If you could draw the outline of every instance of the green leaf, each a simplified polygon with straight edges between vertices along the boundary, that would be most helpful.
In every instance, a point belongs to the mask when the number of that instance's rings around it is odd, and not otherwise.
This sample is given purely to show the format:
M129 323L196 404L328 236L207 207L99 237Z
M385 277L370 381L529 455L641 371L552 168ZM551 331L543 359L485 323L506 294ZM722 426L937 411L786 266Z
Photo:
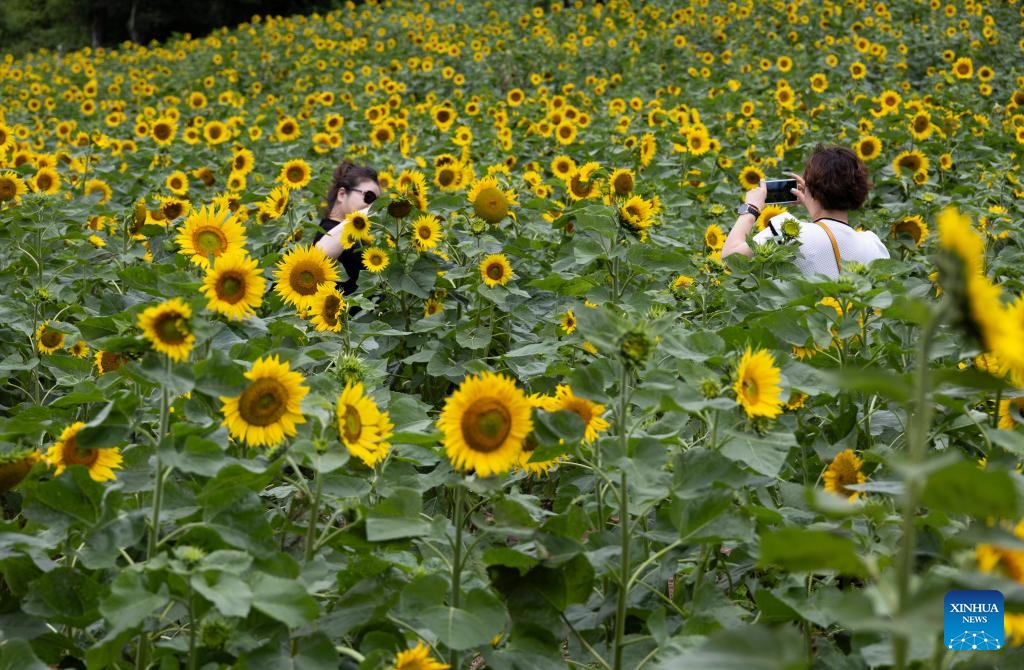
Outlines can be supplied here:
M109 448L122 445L129 441L133 428L131 419L123 413L115 410L115 402L110 402L90 421L76 434L76 440L79 448Z
M908 401L912 392L910 379L908 375L895 373L887 369L879 368L843 368L842 370L821 372L823 379L837 389L868 394L876 394L903 404Z
M761 555L759 566L778 566L786 570L801 572L835 571L843 575L856 576L866 576L866 569L857 554L856 546L852 539L825 531L800 528L785 528L779 531L764 533L761 537Z
M216 398L220 396L237 396L246 384L245 372L222 349L212 349L207 357L197 362L195 366L196 390L200 392Z
M320 609L316 600L306 592L305 587L297 580L281 578L257 571L251 578L252 604L253 608L292 628L298 628L315 620L319 614Z
M473 589L465 593L461 607L437 606L427 608L417 616L420 621L439 637L442 642L451 649L463 650L488 644L492 638L504 629L506 616L505 609L497 599L487 591L480 589Z
M222 615L229 617L244 617L248 615L253 599L253 594L249 585L237 576L210 570L206 570L199 574L192 575L190 583L197 593L211 602Z
M79 570L65 567L60 567L43 575L31 583L29 594L23 604L23 611L49 621L77 627L86 627L100 618L98 607L101 588L96 581Z
M1019 501L1014 483L1009 472L1001 469L980 469L972 462L962 462L950 465L928 475L922 497L922 503L928 507L955 514L965 514L982 518L1019 518Z
M0 637L0 670L47 670L51 667L44 663L36 656L28 642L20 639L12 639L4 640Z
M668 649L659 653L656 660L651 666L652 670L679 670L683 668L697 670L802 670L809 667L805 658L803 641L800 635L790 628L776 628L758 625L725 629L718 632L696 651L676 651L676 644L669 642Z
M41 482L26 495L24 513L27 518L40 524L62 528L77 524L87 526L93 526L101 516L102 500L105 490L103 485L92 480L84 466L71 466L61 475L50 480Z
M373 542L379 542L427 535L431 533L431 523L420 516L422 509L422 494L416 490L403 488L395 488L390 495L368 511L366 523L367 539Z
M155 593L146 587L142 574L133 570L119 572L113 582L109 594L100 605L99 609L110 626L106 636L112 637L126 631L138 630L143 624L146 618L165 606L169 601L168 587L166 583L160 583Z
M538 559L510 548L504 547L492 547L485 551L482 556L483 563L489 566L496 565L508 567L518 568L521 572L525 572L538 564Z
M724 443L719 450L725 456L741 466L745 466L760 474L772 477L777 477L786 459L790 449L796 445L793 433L771 433L764 436L759 436L742 433L729 432Z

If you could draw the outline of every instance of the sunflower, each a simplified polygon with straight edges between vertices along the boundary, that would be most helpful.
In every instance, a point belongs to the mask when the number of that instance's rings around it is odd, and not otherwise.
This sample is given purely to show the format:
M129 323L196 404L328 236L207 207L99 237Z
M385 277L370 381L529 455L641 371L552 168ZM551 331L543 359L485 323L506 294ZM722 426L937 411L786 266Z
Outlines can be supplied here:
M189 183L187 175L182 171L176 170L166 177L164 184L169 191L178 196L182 196L186 195L189 187Z
M346 304L342 296L333 283L323 283L318 288L312 299L310 320L318 332L340 332L342 327L342 320L344 316Z
M609 177L608 181L611 191L617 196L627 196L632 193L635 183L635 176L632 170L624 168L618 168L613 171Z
M845 488L849 485L863 484L867 479L861 471L863 460L857 456L852 449L845 449L836 455L823 474L825 491L846 496L851 503L860 496L861 492Z
M918 111L911 119L909 127L911 134L915 140L923 141L927 139L932 133L935 127L932 123L930 115L925 111Z
M28 475L32 468L40 459L40 455L31 448L0 454L0 495L4 494L16 487Z
M161 117L154 122L150 129L150 136L158 146L166 147L172 144L177 132L177 123L171 118Z
M231 320L241 320L249 318L255 314L254 310L261 305L266 283L259 270L257 260L247 256L244 250L231 251L216 258L212 267L207 270L201 290L208 299L208 308L225 316Z
M448 670L450 666L434 659L430 654L430 650L421 640L415 647L398 653L395 658L393 670Z
M122 354L114 352L109 352L100 350L95 353L94 358L94 363L98 374L103 374L115 371L121 368L128 362L128 358Z
M566 180L576 171L577 167L576 163L571 157L564 155L557 155L552 161L551 166L552 174L559 179Z
M207 144L211 146L215 146L223 143L230 139L232 133L228 126L222 122L217 120L211 120L203 126L203 136Z
M298 122L293 118L289 116L285 116L277 122L275 129L275 138L281 142L289 142L299 137L301 133L301 129Z
M973 77L974 70L972 58L965 56L957 59L952 66L952 73L959 79L969 79Z
M568 335L574 332L577 326L577 322L573 310L569 309L561 317L560 322L560 326L564 333Z
M881 154L882 148L882 143L880 139L873 135L866 135L857 140L854 146L855 151L859 158L865 162L870 161L876 158Z
M909 235L913 240L916 246L920 247L924 242L927 237L929 230L927 226L921 217L916 215L905 216L891 226L891 237L896 238L901 234Z
M387 440L391 437L393 426L387 412L382 412L373 400L365 394L362 383L348 383L338 398L336 413L340 439L350 454L359 458L369 467L373 467L387 456L391 446Z
M599 195L598 182L592 178L600 167L597 162L588 162L574 171L568 180L567 184L569 197L574 201L579 201Z
M462 186L463 174L462 168L457 162L448 164L437 166L434 173L433 183L441 190L447 192L456 191Z
M704 235L704 241L706 246L713 251L718 251L722 249L725 239L725 234L722 228L716 224L711 224L707 226Z
M369 247L363 251L361 259L364 268L373 273L377 273L381 272L388 267L390 263L390 259L386 251L377 247Z
M267 196L264 201L260 202L258 206L258 211L265 215L267 220L277 219L284 214L290 200L290 189L284 184L273 189Z
M976 548L976 559L981 572L990 573L997 571L1003 572L1009 577L1019 583L1024 583L1024 550L1020 549L989 544L979 544ZM1024 520L1015 525L1012 531L1014 536L1019 539L1024 539Z
M1000 401L998 412L998 427L1001 429L1011 430L1015 428L1019 422L1024 421L1024 396L1011 399L1004 399Z
M334 261L318 248L313 246L298 246L287 253L279 262L274 274L275 290L285 302L294 306L302 313L309 308L320 285L326 282L335 282L340 278Z
M304 159L294 159L286 162L283 166L277 180L289 189L297 189L305 186L311 181L311 167Z
M761 211L761 213L756 222L756 226L758 230L763 230L771 220L774 217L789 211L786 207L776 204L767 204Z
M653 219L653 208L651 203L638 195L633 195L623 202L618 211L619 219L623 224L634 231L644 231L652 225Z
M568 119L564 119L554 127L554 135L558 143L562 145L570 145L575 141L578 135L578 129L577 125Z
M960 214L955 208L949 207L940 212L937 218L937 227L940 247L952 253L962 265L965 274L980 273L984 270L984 238L976 231L967 217Z
M436 106L431 111L431 116L436 126L443 132L447 132L455 122L457 115L454 109L447 106Z
M442 237L440 221L436 216L430 215L424 215L415 220L412 225L413 237L414 244L418 250L423 251L430 250L437 246Z
M78 340L68 347L68 351L74 358L86 358L89 354L90 348L86 342L82 340Z
M231 172L245 175L252 171L255 160L253 152L247 148L239 147L234 152L231 164Z
M138 325L144 337L149 341L155 350L165 354L174 361L183 361L187 359L195 342L195 336L192 331L189 321L192 315L191 307L178 298L173 298L158 305L147 308L138 315Z
M123 460L118 448L80 449L77 444L77 433L87 425L83 422L76 422L64 429L58 441L48 449L44 457L47 463L55 468L55 475L59 476L68 466L79 465L86 467L91 478L97 482L116 480L114 469L121 469Z
M297 432L296 425L306 422L299 405L310 389L303 384L304 379L300 372L290 370L289 363L283 362L275 355L265 358L258 358L245 376L250 382L239 396L231 397L221 396L223 423L235 439L243 441L250 446L274 446Z
M737 401L743 408L749 418L760 417L773 418L781 413L782 391L779 385L781 374L775 363L772 354L764 350L753 351L749 346L742 357L737 370L737 377L733 387L737 397Z
M505 285L513 275L512 267L504 254L490 254L480 263L479 267L481 276L485 284L489 287L494 287L498 285Z
M893 161L892 168L897 176L901 176L904 170L913 175L927 172L928 164L928 159L922 152L915 150L901 152Z
M475 215L487 222L494 224L503 220L508 214L512 199L509 193L501 190L496 179L488 176L477 181L472 187L468 195L468 199L472 203Z
M765 177L765 176L762 170L755 166L749 165L740 170L739 181L742 187L749 189L756 188Z
M605 412L605 406L575 395L569 385L558 385L554 396L546 399L543 404L543 409L549 412L562 411L569 411L578 415L584 421L584 442L591 443L597 439L598 435L609 427L608 422L600 416Z
M709 151L711 147L711 142L709 134L705 126L701 125L690 131L687 135L687 148L690 154L697 156L703 155Z
M560 463L564 462L567 458L567 454L562 454L546 460L537 461L532 460L537 447L539 446L534 437L532 432L524 442L522 450L514 467L531 475L545 475Z
M351 248L356 242L361 241L370 244L374 241L371 231L371 222L365 213L357 210L348 214L343 222L344 226L342 235L344 248Z
M481 477L505 473L517 463L525 441L533 428L531 402L510 378L490 372L484 372L477 376L467 376L459 387L447 400L438 420L438 426L444 435L443 440L447 455L454 467L460 470L473 470Z
M431 297L426 300L424 304L424 318L430 317L436 314L443 313L444 309L444 305L442 301L435 297Z
M52 354L64 347L65 338L65 334L49 326L49 320L42 322L37 328L34 336L37 351L43 354Z
M680 291L689 287L693 284L694 278L687 275L679 274L673 281L671 286L673 290Z
M237 221L233 213L228 208L223 206L216 208L205 206L189 214L182 225L176 238L180 254L189 256L192 262L204 268L210 268L209 256L218 257L232 251L243 251L246 240L244 227Z
M647 167L651 162L656 154L657 146L657 141L654 135L650 133L646 133L640 138L639 147L639 159L641 167Z
M33 191L49 195L56 193L60 190L61 180L59 173L53 167L40 167L30 182ZM2 177L0 177L0 201L4 200L2 193Z

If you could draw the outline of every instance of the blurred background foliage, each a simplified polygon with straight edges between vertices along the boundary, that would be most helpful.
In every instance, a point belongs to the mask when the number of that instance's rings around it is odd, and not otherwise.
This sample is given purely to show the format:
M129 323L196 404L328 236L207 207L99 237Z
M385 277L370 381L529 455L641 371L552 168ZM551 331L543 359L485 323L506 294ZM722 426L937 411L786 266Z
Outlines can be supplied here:
M0 5L0 42L5 53L17 56L42 48L58 51L69 51L85 47L109 47L128 41L141 44L163 40L175 34L203 35L214 29L247 21L254 15L268 16L318 12L337 8L344 3L328 0L4 0Z

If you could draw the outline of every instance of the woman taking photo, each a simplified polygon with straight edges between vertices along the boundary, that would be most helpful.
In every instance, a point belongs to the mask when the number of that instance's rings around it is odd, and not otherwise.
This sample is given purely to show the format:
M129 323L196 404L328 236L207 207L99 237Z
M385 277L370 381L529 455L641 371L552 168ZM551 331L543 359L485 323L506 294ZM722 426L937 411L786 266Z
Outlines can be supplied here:
M359 166L344 160L335 169L332 176L332 183L326 198L327 210L319 225L324 232L318 233L313 243L330 257L338 260L345 270L347 277L340 285L342 294L350 294L355 291L362 262L361 253L356 247L344 248L343 242L344 222L347 216L353 212L366 209L380 196L381 191L376 170L368 167Z
M806 163L803 176L793 175L797 183L792 195L807 211L812 223L800 222L798 241L800 247L794 262L804 275L822 274L834 279L838 277L844 262L853 261L865 264L877 259L889 258L889 252L876 234L868 231L858 231L850 226L849 212L861 208L866 199L871 186L865 163L851 150L841 146L818 145ZM723 245L722 258L737 253L750 257L754 254L746 240L766 203L767 186L763 179L758 186L748 191L738 210L739 215ZM764 243L774 237L781 241L781 228L769 225L753 237L755 243Z

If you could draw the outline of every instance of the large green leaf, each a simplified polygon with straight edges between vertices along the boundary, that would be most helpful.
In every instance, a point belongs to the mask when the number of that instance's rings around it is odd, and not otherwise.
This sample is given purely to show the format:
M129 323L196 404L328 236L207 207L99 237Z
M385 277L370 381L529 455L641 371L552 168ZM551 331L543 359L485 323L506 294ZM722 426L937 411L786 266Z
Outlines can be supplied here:
M761 534L761 554L759 564L763 566L778 566L786 570L808 572L834 571L844 575L861 576L866 575L866 568L858 555L856 546L852 539L823 530L814 530L802 528L785 528L778 531Z
M255 572L250 579L252 594L252 607L292 628L297 628L312 622L316 619L320 611L317 601L308 593L303 585L298 580L281 578L261 572ZM236 595L230 606L241 606L244 598Z
M418 614L418 619L439 637L444 644L452 649L463 650L488 644L492 638L504 629L506 621L505 609L497 599L487 591L480 589L472 589L465 593L460 607L442 606L429 607Z
M142 574L136 570L120 571L111 585L110 593L104 598L99 608L105 619L110 625L107 635L111 637L126 631L137 630L144 624L146 618L165 606L169 600L168 586L162 582L153 590L148 586Z
M650 667L654 670L777 670L801 670L811 666L804 654L804 646L800 635L790 628L775 628L757 625L723 630L715 634L696 650L687 652L685 644L670 644L658 654L655 661Z
M928 475L922 497L924 505L949 513L961 513L983 518L990 517L1016 520L1020 514L1020 501L1011 474L1003 469L979 469L975 463L962 462L950 465Z

